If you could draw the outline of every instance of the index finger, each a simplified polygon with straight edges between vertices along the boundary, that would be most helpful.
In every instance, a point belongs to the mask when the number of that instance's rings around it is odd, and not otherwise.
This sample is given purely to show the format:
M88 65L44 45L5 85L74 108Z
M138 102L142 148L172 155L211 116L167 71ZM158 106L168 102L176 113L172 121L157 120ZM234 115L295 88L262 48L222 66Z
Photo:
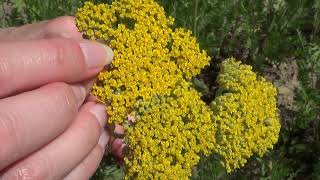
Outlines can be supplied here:
M102 70L104 66L111 63L113 56L112 50L105 45L87 40L78 41L71 39L66 39L60 38L58 39L46 39L30 41L0 43L0 56L0 98L20 92L36 88L54 82L63 82L72 83L84 81L92 77Z
M12 27L8 28L0 29L0 41L20 41L31 40L51 38L62 37L67 38L78 39L82 39L82 35L78 30L76 26L75 19L74 17L68 16L62 16L64 17L59 17L55 19L51 20L44 21L32 24L28 24L20 27Z

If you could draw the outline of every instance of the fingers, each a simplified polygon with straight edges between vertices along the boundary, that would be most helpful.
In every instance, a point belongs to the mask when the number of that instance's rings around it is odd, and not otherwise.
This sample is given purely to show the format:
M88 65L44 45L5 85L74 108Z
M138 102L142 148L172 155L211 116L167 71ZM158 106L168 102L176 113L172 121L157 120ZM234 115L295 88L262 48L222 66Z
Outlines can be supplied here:
M0 151L0 170L21 158L35 151L55 138L65 130L77 116L79 106L82 104L86 96L86 92L84 88L76 85L72 86L62 83L54 83L39 89L8 98L0 100L0 142L1 146Z
M32 155L14 165L3 174L3 179L47 179L45 180L61 179L71 172L71 170L82 162L97 145L99 139L106 123L106 117L105 108L103 105L90 102L82 107L74 123L61 135L49 144Z
M109 150L113 155L118 162L121 163L123 162L123 150L125 146L123 139L124 134L124 130L123 126L117 125L115 126L106 126L108 127L108 131L111 135L110 139L109 144L110 149Z
M105 147L107 144L109 140L109 135L106 133L108 132L103 132L99 140L99 145L97 145L83 161L81 164L80 164L69 173L64 179L65 180L88 180L94 174L98 167L103 157L105 151Z
M60 17L53 20L40 22L38 23L26 25L19 27L15 28L0 29L0 41L19 41L30 40L50 38L57 37L71 38L76 39L80 39L82 38L82 34L77 29L74 17L64 16L66 17Z
M118 139L111 139L110 142L109 146L111 146L111 151L114 156L117 160L118 162L122 163L123 161L123 149L125 145L124 144L123 139L122 139L116 138Z
M79 42L71 39L63 39L59 39L37 40L25 42L18 42L0 43L0 82L1 86L0 91L0 98L11 94L36 88L51 82L63 82L72 83L82 81L95 75L102 70L104 66L111 63L113 56L112 50L106 46L96 42L92 42L88 40L83 40Z

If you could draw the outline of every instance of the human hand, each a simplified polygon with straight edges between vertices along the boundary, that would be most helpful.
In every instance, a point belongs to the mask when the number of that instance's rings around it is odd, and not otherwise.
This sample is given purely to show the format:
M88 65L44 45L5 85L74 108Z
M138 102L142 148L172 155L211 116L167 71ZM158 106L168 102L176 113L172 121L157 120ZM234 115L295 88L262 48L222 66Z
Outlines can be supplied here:
M25 26L0 30L0 145L0 179L87 179L94 173L102 158L106 147L109 141L109 134L104 130L106 119L105 106L87 99L89 88L85 86L85 82L96 75L105 65L110 64L113 57L111 49L101 44L82 39L82 35L78 32L73 17L62 17L51 21L47 21Z

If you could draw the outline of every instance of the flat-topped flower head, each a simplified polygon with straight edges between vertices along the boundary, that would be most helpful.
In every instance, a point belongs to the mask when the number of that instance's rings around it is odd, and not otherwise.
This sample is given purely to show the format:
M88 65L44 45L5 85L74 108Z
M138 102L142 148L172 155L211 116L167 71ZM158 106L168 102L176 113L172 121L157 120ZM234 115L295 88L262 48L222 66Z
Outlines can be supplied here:
M276 90L270 82L266 81L263 77L259 77L252 71L252 67L247 65L243 65L239 62L232 58L224 61L221 65L221 70L218 78L219 88L217 96L215 100L210 104L214 113L213 117L217 125L216 138L217 146L215 150L223 158L223 163L229 172L244 165L249 157L250 157L254 154L261 156L277 142L280 130L280 126L276 103Z
M210 60L205 51L201 51L197 42L190 32L181 28L172 29L173 22L173 18L165 16L164 9L152 0L116 0L111 5L105 4L94 5L90 2L85 3L84 7L76 13L78 29L86 34L89 38L106 42L114 51L114 58L111 69L106 72L100 73L98 77L99 83L94 88L93 94L99 97L99 99L105 102L112 103L108 110L109 121L122 125L125 116L132 110L131 108L137 99L149 100L156 95L165 95L170 93L175 87L178 81L184 79L188 80L199 73L204 66L208 65Z
M172 29L174 19L165 15L164 9L152 0L115 0L111 5L103 4L95 5L88 1L76 14L78 27L89 39L103 41L114 50L114 59L110 68L98 75L98 81L93 90L93 94L97 96L100 101L110 104L107 110L109 117L109 123L119 124L125 126L125 141L129 150L125 158L127 177L134 177L138 179L154 178L169 179L175 174L180 179L187 179L191 174L191 167L197 164L200 151L208 155L213 150L215 129L212 120L212 114L209 108L201 99L201 95L193 89L188 81L194 76L200 73L201 69L209 64L210 59L204 50L200 50L198 43L190 31L180 28Z
M191 168L199 162L199 153L202 152L207 155L211 153L215 147L215 127L212 121L212 113L209 108L200 98L200 93L193 89L189 83L185 82L181 82L171 94L163 96L156 96L149 101L139 101L134 105L137 110L137 122L132 129L129 125L126 128L127 142L131 151L130 155L125 158L128 170L126 175L140 179L188 179L191 175Z
M218 81L221 86L215 99L210 106L201 101L201 94L194 89L191 83L191 78L199 74L204 67L209 64L210 59L204 50L200 49L198 44L191 32L182 28L173 28L174 19L165 15L164 9L153 0L116 0L109 4L100 4L96 5L87 1L82 9L81 7L76 14L78 28L86 37L109 45L114 50L114 59L111 66L106 70L100 73L92 93L97 96L100 101L108 105L107 110L110 124L124 126L125 132L125 163L126 179L188 179L191 175L191 168L197 164L201 153L208 155L212 153L218 153L229 172L243 165L247 159L254 153L261 155L277 141L280 126L278 120L276 108L276 92L272 85L262 78L258 78L249 66L242 65L234 60L227 60L222 65Z

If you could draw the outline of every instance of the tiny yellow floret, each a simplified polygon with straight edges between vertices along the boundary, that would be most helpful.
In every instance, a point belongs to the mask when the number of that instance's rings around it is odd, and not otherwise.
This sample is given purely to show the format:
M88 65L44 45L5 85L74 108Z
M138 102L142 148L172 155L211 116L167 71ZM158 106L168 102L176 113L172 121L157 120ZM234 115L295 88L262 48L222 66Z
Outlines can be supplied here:
M221 65L221 70L218 77L219 89L215 100L211 103L211 107L214 113L213 117L217 125L216 138L217 146L215 150L222 157L224 166L226 167L228 172L241 167L245 164L248 158L255 154L261 156L277 142L280 129L280 124L276 104L276 90L271 83L267 81L262 77L257 76L252 70L252 66L244 65L232 58L224 61Z

